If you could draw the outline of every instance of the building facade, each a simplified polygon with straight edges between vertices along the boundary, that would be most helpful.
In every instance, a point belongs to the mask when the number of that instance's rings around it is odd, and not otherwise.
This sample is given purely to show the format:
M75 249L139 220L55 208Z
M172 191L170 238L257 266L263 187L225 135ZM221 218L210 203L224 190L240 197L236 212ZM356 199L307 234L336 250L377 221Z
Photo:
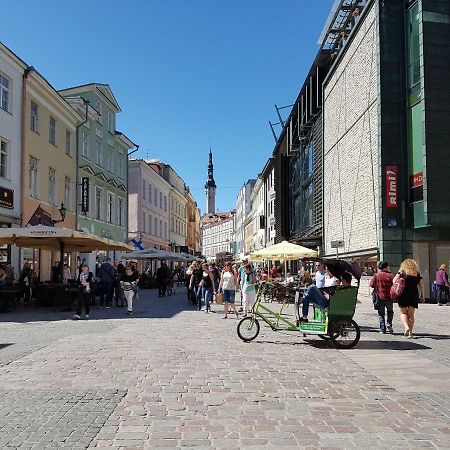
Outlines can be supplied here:
M202 228L202 248L203 256L209 261L214 262L220 259L222 263L225 256L226 257L231 260L233 256L233 250L235 238L235 211L224 213L217 213L215 218L203 223Z
M124 242L128 241L128 168L128 150L136 145L122 133L116 130L116 116L121 110L108 84L93 83L85 85L73 87L59 91L61 95L72 99L78 97L88 102L98 113L96 119L87 119L78 130L78 169L77 180L80 187L78 201L81 206L77 215L77 228L100 236Z
M0 200L0 227L20 226L21 218L21 206L22 200L21 177L17 174L21 174L22 152L22 119L23 97L23 74L28 66L6 47L0 43ZM0 249L0 264L12 264L15 268L19 268L19 248L3 245Z
M275 220L275 208L276 194L274 180L274 172L273 159L269 158L260 176L262 177L264 194L264 213L265 221L264 236L265 246L269 246L274 244L276 239Z
M344 241L340 255L354 258L371 256L389 261L396 268L405 257L412 257L419 261L427 291L437 266L450 261L450 202L444 186L450 172L449 147L450 141L450 80L447 74L450 57L450 5L448 1L424 0L397 2L385 2L374 0L367 2L360 12L358 22L338 48L337 56L324 83L324 222L325 252L332 255L331 240Z
M76 128L84 120L48 82L45 78L32 68L27 68L24 77L24 103L25 115L22 187L23 196L22 211L22 226L43 224L42 225L53 226L55 221L61 219L59 210L63 205L67 212L64 221L57 224L70 229L76 229L76 213L77 209L76 194L77 165L76 152ZM54 262L59 261L60 255L42 251L38 254L31 249L22 249L24 259L30 261L41 280L50 280L50 269Z
M249 179L239 191L236 202L236 216L235 220L236 226L235 230L236 248L235 257L238 259L242 259L247 253L245 250L245 223L246 217L250 214L252 206L251 205L251 195L256 179Z
M251 248L252 252L264 248L266 245L265 237L266 219L264 212L265 208L266 198L265 200L264 182L260 174L257 179L252 191L250 198L252 207L251 209L252 229L252 241Z
M159 164L155 164L148 161L137 159L130 159L128 165L129 192L128 197L128 238L130 242L136 241L140 241L143 248L155 248L163 250L169 250L169 212L167 206L171 188L170 184L161 176ZM161 196L162 202L159 201Z
M197 204L188 187L186 185L185 189L186 207L187 220L186 241L186 246L189 254L194 254L199 251L199 247L200 213L197 214L198 209Z

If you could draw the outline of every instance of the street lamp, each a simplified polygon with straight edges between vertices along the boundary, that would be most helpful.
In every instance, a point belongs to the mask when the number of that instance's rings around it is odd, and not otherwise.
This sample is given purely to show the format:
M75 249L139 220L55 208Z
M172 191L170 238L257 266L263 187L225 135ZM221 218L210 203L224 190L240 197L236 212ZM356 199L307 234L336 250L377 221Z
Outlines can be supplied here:
M61 218L61 220L56 220L52 219L52 221L53 225L57 223L64 222L66 215L67 210L64 206L64 204L62 201L61 206L58 210L60 214Z

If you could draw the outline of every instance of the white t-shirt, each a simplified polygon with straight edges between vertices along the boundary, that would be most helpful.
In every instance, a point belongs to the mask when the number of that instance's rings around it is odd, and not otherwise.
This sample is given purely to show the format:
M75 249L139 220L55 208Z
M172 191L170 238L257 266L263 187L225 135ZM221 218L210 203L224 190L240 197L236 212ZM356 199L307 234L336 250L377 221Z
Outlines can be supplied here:
M315 284L317 287L318 288L323 288L325 284L325 281L326 271L320 272L321 271L317 271L315 275Z
M236 289L235 285L235 281L234 274L228 271L224 272L223 271L222 288L224 290L234 290Z
M322 287L329 287L336 286L338 279L333 276L330 277L327 272L327 274L325 276L324 286Z

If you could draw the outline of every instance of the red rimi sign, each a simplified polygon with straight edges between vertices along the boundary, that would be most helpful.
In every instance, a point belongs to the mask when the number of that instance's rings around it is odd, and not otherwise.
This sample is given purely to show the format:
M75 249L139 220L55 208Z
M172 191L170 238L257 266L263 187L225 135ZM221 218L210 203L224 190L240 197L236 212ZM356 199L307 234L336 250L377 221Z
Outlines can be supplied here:
M391 165L393 166L386 166L386 206L389 208L398 208L398 171L397 166Z

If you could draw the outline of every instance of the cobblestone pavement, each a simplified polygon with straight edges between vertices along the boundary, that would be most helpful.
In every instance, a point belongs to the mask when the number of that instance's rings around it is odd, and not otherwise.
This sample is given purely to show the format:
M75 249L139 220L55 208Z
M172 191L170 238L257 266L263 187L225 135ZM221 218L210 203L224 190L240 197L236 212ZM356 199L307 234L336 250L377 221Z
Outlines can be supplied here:
M398 314L394 318L397 335L380 335L377 331L377 317L366 297L358 304L355 318L362 328L361 343L353 350L339 351L317 338L303 339L298 333L274 332L264 325L258 338L250 343L242 343L236 335L237 320L231 316L224 321L217 305L213 305L216 314L193 311L183 293L160 299L155 296L155 291L144 291L132 317L125 316L123 308L93 309L90 321L70 321L71 314L31 309L0 315L0 448L36 449L53 448L134 449L157 448L221 448L225 449L292 448L450 448L450 357L449 338L450 306L421 305L417 315L417 340L407 340L402 335ZM286 313L294 313L291 305Z

